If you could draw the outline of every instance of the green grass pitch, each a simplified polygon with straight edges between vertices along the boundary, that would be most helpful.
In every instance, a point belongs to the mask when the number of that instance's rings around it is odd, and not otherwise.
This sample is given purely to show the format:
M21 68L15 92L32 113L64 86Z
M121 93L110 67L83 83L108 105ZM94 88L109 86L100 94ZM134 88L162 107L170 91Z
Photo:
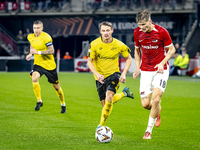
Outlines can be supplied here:
M44 75L40 80L42 98L44 105L37 113L34 109L36 101L32 88L32 81L27 72L23 73L0 73L0 150L16 150L20 149L27 150L103 150L145 150L200 150L200 79L193 79L187 76L177 77L170 77L167 84L167 88L162 98L161 126L158 128L154 127L151 140L142 140L147 126L149 111L142 108L139 95L139 77L136 81L129 74L125 84L121 84L118 92L122 90L127 85L134 94L135 99L126 98L122 98L118 103L114 104L112 112L105 124L113 130L114 136L111 143L103 144L98 143L95 138L95 130L100 121L101 111L102 108L97 94L95 82L92 73L59 73L60 84L64 92L67 106L67 114L61 114L60 102L52 85L48 83Z

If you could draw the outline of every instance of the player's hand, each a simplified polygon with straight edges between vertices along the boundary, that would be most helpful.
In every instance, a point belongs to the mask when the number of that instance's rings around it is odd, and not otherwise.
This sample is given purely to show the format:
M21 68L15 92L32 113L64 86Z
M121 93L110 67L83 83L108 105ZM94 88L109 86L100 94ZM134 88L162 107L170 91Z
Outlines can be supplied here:
M126 79L126 76L122 74L119 79L119 80L121 83L125 83Z
M164 72L164 66L160 63L158 64L153 68L157 68L157 73L159 73L163 74Z
M140 70L136 70L133 74L133 78L135 79L139 76L140 72Z
M101 84L104 84L103 79L104 81L104 76L101 74L99 74L96 76L98 80Z
M32 56L32 54L29 54L26 56L26 60L29 61L31 56Z
M30 51L30 53L34 54L38 54L38 51L33 48L31 48Z

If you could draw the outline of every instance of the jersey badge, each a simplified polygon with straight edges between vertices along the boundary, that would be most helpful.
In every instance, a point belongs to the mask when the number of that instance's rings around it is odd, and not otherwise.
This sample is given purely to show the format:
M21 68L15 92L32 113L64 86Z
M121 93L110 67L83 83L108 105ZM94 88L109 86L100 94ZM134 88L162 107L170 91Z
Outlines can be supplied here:
M154 38L152 42L157 42L159 41L155 39Z

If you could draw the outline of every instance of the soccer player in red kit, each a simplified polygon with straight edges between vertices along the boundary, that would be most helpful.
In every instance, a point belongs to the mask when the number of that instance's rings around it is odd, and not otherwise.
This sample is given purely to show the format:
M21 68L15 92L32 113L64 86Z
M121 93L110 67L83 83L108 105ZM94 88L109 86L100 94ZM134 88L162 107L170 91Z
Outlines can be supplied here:
M146 109L150 110L149 120L148 121L148 125L143 139L151 139L152 130L154 126L159 127L161 122L160 116L161 108L160 104L162 96L165 90L167 82L169 75L169 67L168 60L172 57L175 52L175 49L168 31L164 28L156 24L152 23L150 11L146 10L142 10L137 13L136 17L136 21L139 26L134 30L135 52L136 71L133 74L133 78L136 79L139 75L141 71L140 84L140 94L142 106ZM165 50L167 47L167 51Z

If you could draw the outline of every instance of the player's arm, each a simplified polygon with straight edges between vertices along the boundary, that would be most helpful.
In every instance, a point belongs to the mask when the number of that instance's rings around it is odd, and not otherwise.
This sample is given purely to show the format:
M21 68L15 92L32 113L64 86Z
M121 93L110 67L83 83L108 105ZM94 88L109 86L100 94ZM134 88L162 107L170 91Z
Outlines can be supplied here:
M139 76L140 72L140 66L141 58L141 54L140 47L135 47L135 55L134 53L135 57L136 69L136 70L133 74L133 78L135 79Z
M170 59L174 54L176 50L175 49L173 44L171 44L168 48L167 47L168 51L164 59L158 64L153 68L158 68L157 72L160 73L164 73L164 66Z
M125 83L126 79L126 74L130 67L132 62L132 58L130 54L125 58L126 60L126 62L125 67L120 77L120 82Z
M105 77L97 72L95 66L94 68L93 59L89 57L88 58L88 66L92 72L97 78L99 82L103 84L104 82L103 83L104 78Z
M32 56L31 49L33 48L30 43L30 53L26 56L26 60L29 61L31 56Z
M48 45L48 49L44 51L38 51L33 48L31 49L31 53L34 54L39 54L43 55L54 54L55 51L53 45L50 45L49 47Z
M44 51L41 51L41 54L46 55L50 54L54 54L55 51L53 45L49 46L48 45L48 49Z

